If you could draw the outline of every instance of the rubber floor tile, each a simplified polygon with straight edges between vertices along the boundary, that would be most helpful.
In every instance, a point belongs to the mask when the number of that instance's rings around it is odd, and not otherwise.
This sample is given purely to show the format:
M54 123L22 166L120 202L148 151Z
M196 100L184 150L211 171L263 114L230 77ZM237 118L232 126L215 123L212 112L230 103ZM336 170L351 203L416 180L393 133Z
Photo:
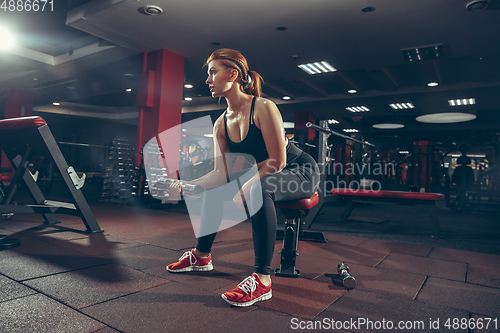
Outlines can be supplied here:
M274 296L269 300L256 303L257 306L267 308L299 317L310 319L315 317L329 305L340 297L346 292L344 288L336 287L332 287L324 283L301 278L287 278L272 276L272 292ZM221 294L236 287L240 281L216 291Z
M89 234L82 231L82 232L74 229L63 227L57 226L40 226L29 229L24 231L19 234L21 235L25 235L47 242L52 243L55 241L61 241L85 238L89 238Z
M58 254L46 254L25 256L15 256L0 260L0 273L10 277L15 280L19 281L36 278L59 273L101 265L108 263L110 262L104 259L87 256L78 252L62 248Z
M173 233L168 233L160 235L156 235L154 236L142 239L141 241L145 243L154 245L173 250L179 250L187 248L193 248L196 244L196 239L193 232L190 235L182 233L172 232Z
M180 255L180 252L151 245L140 245L142 246L133 247L97 255L99 257L107 260L111 262L139 270L144 270L144 269L160 267L164 269L167 264L177 260Z
M237 326L237 332L242 333L267 332L272 332L276 333L287 332L301 331L301 327L304 328L308 325L310 327L314 327L314 323L310 324L311 320L306 319L275 311L260 307L254 307L254 310L247 312L239 318L220 327L213 331L207 330L209 332L231 333L235 332ZM322 325L316 324L319 330L311 329L307 329L306 332L314 332L325 331L319 329L326 328ZM335 330L335 332L347 332ZM243 323L252 323L250 324L241 324Z
M231 308L219 295L196 288L172 282L160 286L83 309L82 311L92 317L103 322L116 329L125 332L141 333L164 332L204 332L217 331L218 328L252 310L252 308Z
M37 292L18 282L1 275L0 276L0 303L14 299L24 297L35 293Z
M467 277L467 283L469 283L498 288L500 289L500 268L492 267L482 266L475 264L469 264L468 268Z
M58 333L87 333L94 332L106 326L105 325L68 307L61 304L44 295L36 294L6 302L0 303L0 332L19 333L35 332Z
M219 263L214 265L214 270L206 272L196 272L174 273L167 271L165 265L153 267L143 270L145 272L165 279L170 281L174 281L180 284L194 287L192 288L201 289L210 292L228 285L237 281L241 280L243 276L249 275L250 267L243 269L231 263ZM171 262L175 262L179 258L175 258L175 260L171 260Z
M447 318L461 318L468 317L468 312L451 308L444 306L415 301L392 295L388 295L353 289L336 302L327 308L316 320L333 320L335 326L343 329L347 329L352 332L390 332L394 331L407 332L448 332L443 326ZM435 320L439 320L439 329L431 328L430 320L436 325ZM453 330L453 332L462 332L467 333L467 330ZM393 329L389 329L392 325Z
M467 264L463 263L437 259L419 257L396 253L392 253L380 263L377 267L408 272L418 274L465 282L465 278L467 270Z
M247 231L243 228L237 228L233 227L231 228L225 229L218 232L215 239L215 242L227 242L225 241L234 242L239 242L241 243L252 242L252 233L250 227Z
M238 240L233 241L226 241L217 243L213 245L212 250L212 257L214 264L219 261L235 263L242 263L254 258L255 254L254 253L253 241L242 243ZM253 263L251 265L253 268Z
M366 265L373 266L380 262L389 253L379 251L360 248L359 246L349 245L334 242L330 242L308 252L307 255L328 259L332 259L341 262L356 263Z
M170 281L115 264L110 264L77 271L54 275L28 281L25 284L68 305L79 309L111 299L133 293L167 283Z
M340 245L341 244L345 245L356 246L365 242L370 239L366 238L353 236L344 235L340 234L334 234L326 232L323 232L323 236L327 239L329 243Z
M443 248L433 248L427 257L432 258L441 259L460 262L465 262L471 264L475 264L480 266L500 268L500 255L489 254L466 251L453 249Z
M119 333L121 332L110 327L106 327L101 329L100 329L92 333Z
M371 239L359 245L359 247L371 250L383 252L394 252L398 253L411 255L424 257L428 254L432 247L417 244L413 244L387 241L375 239Z
M155 236L167 234L172 232L172 231L160 229L156 227L152 226L140 226L136 225L128 224L129 225L112 228L106 228L106 234L111 234L117 236L139 241L141 240L150 238Z
M495 318L500 318L500 304L498 301L500 298L500 289L481 286L442 279L429 277L417 297L417 300L428 303L439 304L459 309L461 309L478 314Z
M131 240L126 238L104 233L99 233L95 234L92 234L87 238L64 241L58 241L54 243L66 248L81 252L90 255L94 255L109 252L116 250L121 249L137 246L144 245L144 243L137 241Z
M399 271L385 269L377 267L372 267L355 264L348 264L350 274L352 274L356 281L355 289L395 295L409 299L413 299L417 294L425 280L426 276L420 274L416 274ZM327 283L338 286L343 286L336 266L335 268L316 278L315 281Z
M45 241L34 238L28 237L30 238L20 238L21 243L19 247L11 249L0 251L0 259L16 256L23 255L31 256L42 255L57 255L67 250L59 245L49 243Z

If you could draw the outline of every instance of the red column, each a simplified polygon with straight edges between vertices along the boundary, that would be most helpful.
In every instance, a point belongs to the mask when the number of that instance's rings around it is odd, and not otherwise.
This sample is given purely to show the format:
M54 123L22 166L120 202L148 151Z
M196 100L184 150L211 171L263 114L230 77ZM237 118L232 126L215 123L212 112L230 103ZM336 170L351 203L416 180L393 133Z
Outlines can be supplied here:
M33 93L30 91L24 91L16 89L12 89L7 92L5 110L4 118L16 118L23 117L32 116L33 106ZM1 168L12 168L6 156L2 151L1 164Z
M137 106L140 110L139 114L137 138L137 164L140 164L140 148L153 137L157 137L158 143L163 143L162 148L169 169L167 173L172 177L171 173L177 171L179 164L179 151L181 135L181 120L184 74L184 57L166 50L160 50L144 54L143 72L139 73L138 79Z

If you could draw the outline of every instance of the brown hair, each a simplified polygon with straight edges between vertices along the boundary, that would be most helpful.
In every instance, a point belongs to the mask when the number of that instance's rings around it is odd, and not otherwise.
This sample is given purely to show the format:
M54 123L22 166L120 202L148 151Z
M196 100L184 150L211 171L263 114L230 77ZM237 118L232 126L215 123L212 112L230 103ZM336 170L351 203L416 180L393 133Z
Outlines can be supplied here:
M252 95L259 97L261 96L261 82L263 82L262 77L258 73L254 71L250 71L246 60L244 56L239 52L235 50L229 49L219 49L214 51L206 61L205 67L213 60L218 60L225 66L237 70L240 78L240 82L244 89L247 94Z

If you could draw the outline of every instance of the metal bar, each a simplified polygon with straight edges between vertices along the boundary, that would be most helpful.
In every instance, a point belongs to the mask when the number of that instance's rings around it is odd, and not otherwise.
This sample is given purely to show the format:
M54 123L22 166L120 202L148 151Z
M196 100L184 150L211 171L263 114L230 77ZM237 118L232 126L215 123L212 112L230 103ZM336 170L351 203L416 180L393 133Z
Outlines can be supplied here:
M329 134L331 134L360 143L366 145L374 147L376 146L372 144L367 141L362 141L343 134L330 130L331 129L321 127L311 123L312 122L307 122L306 125L306 127L313 128L313 129L325 132Z
M50 130L46 124L37 128L44 143L56 167L63 179L70 193L70 198L77 209L77 211L87 229L86 232L91 233L96 233L103 232L93 214L85 198L80 190L76 189L67 171L68 167L67 163L62 154Z
M67 145L77 146L90 147L107 148L109 147L100 145L86 144L82 143L64 142L59 141L57 142L58 144Z

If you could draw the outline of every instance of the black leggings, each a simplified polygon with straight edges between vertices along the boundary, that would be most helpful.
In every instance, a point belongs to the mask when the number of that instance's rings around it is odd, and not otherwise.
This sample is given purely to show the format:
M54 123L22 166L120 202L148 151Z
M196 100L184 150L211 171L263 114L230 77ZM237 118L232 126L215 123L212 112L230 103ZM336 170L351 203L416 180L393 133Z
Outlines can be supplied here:
M301 153L294 159L294 163L289 164L280 172L260 179L260 186L252 186L250 193L251 202L258 196L262 197L262 207L252 217L252 230L255 258L254 272L259 274L270 275L271 270L270 266L274 250L276 236L277 218L274 202L279 201L296 200L308 197L314 194L317 189L319 178L319 170L317 164L311 156L305 153ZM205 217L213 221L219 221L219 226L223 215L223 200L219 197L205 195L203 199L201 228ZM198 238L196 249L201 252L209 253L217 233L213 233ZM241 172L231 173L231 179L235 179L240 176ZM236 193L229 193L225 200L232 200ZM207 217L204 213L209 211L211 215L221 214L220 215ZM214 205L219 205L220 209L214 209Z

